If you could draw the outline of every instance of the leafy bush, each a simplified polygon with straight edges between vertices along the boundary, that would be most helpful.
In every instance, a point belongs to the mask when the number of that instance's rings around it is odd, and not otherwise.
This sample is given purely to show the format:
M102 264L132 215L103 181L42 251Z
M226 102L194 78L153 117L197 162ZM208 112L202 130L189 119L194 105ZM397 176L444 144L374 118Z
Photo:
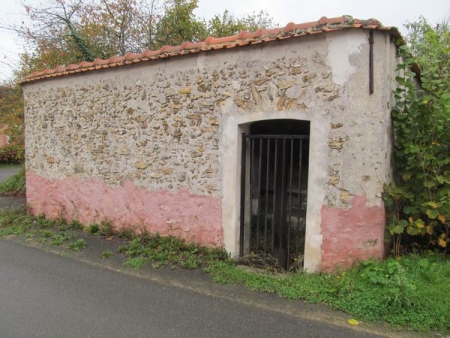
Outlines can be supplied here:
M0 148L0 163L22 163L24 160L24 149L22 146L12 145L7 145L5 146Z
M24 127L23 129L24 109L22 91L21 87L16 84L8 83L3 81L0 85L0 126L5 134L8 135L10 143L0 149L0 163L21 163L24 159Z
M397 103L392 112L395 141L394 154L398 180L386 188L385 199L389 216L388 233L394 237L394 250L397 255L401 254L402 246L407 245L409 250L439 249L448 253L450 249L450 127L450 28L447 21L433 29L423 17L420 21L408 25L410 46L402 46L400 52L404 62L397 67L404 74L396 78L400 86L395 93ZM417 85L410 67L417 62L421 67L421 86Z

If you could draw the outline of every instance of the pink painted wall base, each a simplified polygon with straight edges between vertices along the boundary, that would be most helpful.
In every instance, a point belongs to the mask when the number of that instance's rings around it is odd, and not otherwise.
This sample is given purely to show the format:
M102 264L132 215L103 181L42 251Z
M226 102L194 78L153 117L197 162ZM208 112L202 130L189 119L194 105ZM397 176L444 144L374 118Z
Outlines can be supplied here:
M130 228L140 231L144 229L152 233L175 236L190 242L207 246L223 246L222 212L220 199L203 196L196 196L185 190L173 192L164 191L153 192L137 187L130 181L125 182L123 186L113 187L91 180L85 181L72 177L63 179L49 180L38 175L33 172L28 171L26 184L28 205L33 215L44 214L51 219L64 218L68 220L77 220L86 225L93 223L99 223L106 220L112 223L115 229Z
M323 271L332 270L337 267L349 268L357 261L361 261L369 258L382 259L384 252L384 241L385 209L383 205L372 207L366 206L366 196L354 196L351 201L351 207L347 210L343 210L338 208L322 207L322 214L321 229L323 237L322 248L322 261L320 269Z

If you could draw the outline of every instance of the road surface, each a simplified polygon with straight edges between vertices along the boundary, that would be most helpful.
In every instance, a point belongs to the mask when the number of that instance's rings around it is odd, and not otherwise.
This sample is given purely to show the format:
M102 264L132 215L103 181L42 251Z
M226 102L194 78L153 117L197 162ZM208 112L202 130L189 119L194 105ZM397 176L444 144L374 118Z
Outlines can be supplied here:
M123 273L93 265L73 258L48 252L6 239L0 239L0 338L57 337L209 337L258 337L331 337L335 338L370 337L378 336L349 327L335 325L328 322L299 318L290 314L268 309L250 301L246 304L239 301L174 286L169 283L157 282L131 274Z

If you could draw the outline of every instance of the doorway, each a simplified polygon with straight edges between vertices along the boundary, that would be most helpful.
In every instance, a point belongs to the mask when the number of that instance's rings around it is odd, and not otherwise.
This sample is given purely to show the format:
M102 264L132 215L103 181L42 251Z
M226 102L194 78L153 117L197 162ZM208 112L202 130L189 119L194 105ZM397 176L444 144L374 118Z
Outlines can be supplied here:
M282 268L286 270L294 270L303 268L303 262L305 242L309 149L310 122L298 120L270 120L254 122L250 126L250 133L242 133L241 186L240 236L240 256L272 257L271 261L276 268Z

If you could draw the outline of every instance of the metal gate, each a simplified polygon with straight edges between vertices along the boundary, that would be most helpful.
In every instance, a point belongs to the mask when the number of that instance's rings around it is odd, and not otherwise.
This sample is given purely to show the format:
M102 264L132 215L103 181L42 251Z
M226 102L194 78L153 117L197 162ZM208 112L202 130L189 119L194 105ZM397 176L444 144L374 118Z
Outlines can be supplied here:
M301 268L303 263L306 221L306 200L308 168L309 135L257 135L242 133L241 199L240 222L240 256L246 256L250 254L269 256L275 258L276 265L287 270Z

